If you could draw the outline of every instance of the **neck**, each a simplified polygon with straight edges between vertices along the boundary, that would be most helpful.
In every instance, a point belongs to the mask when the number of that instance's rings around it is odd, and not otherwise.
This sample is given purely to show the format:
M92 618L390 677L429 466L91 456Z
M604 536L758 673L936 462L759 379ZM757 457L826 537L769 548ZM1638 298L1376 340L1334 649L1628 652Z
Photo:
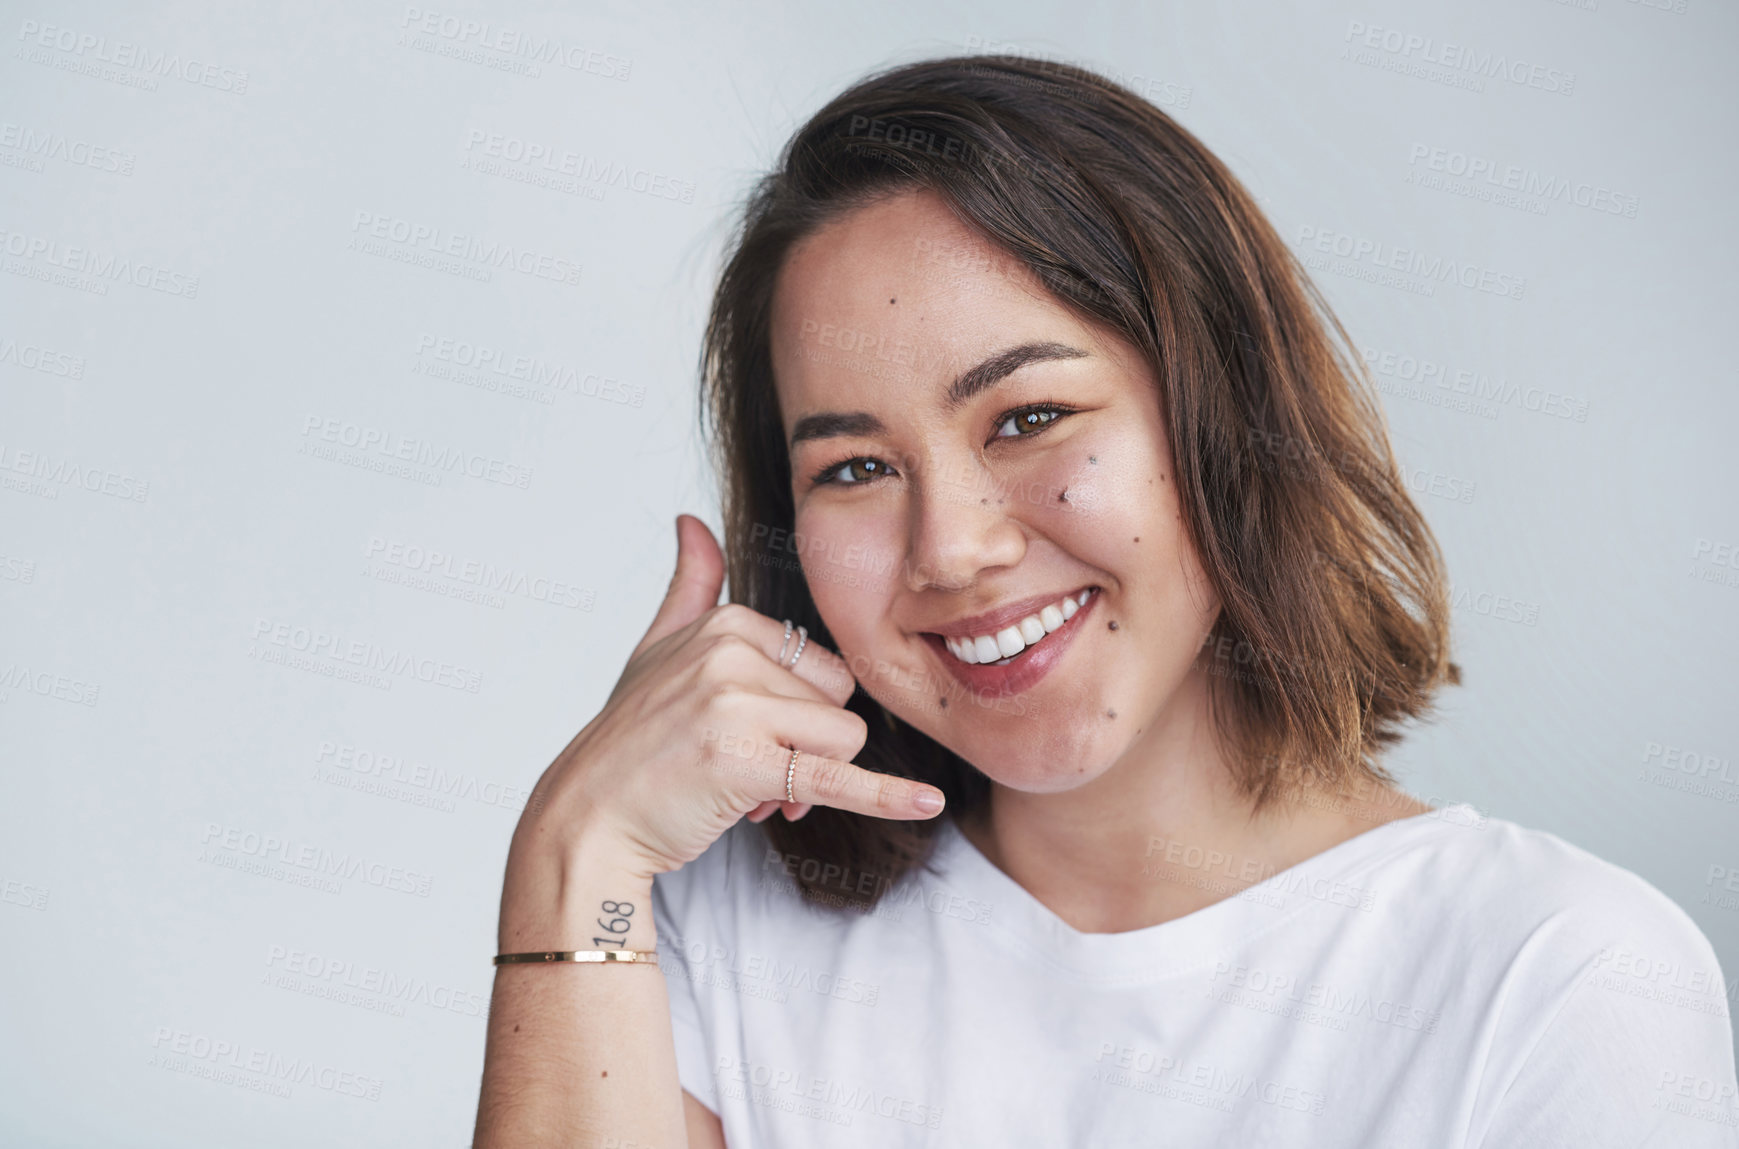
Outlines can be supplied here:
M960 823L962 832L993 863L1075 929L1085 933L1117 933L1167 922L1217 902L1384 822L1425 812L1430 807L1390 787L1371 787L1357 795L1317 791L1271 804L1259 813L1234 784L1208 711L1206 678L1193 672L1167 707L1111 768L1087 784L1059 793L1029 793L994 784L987 804Z

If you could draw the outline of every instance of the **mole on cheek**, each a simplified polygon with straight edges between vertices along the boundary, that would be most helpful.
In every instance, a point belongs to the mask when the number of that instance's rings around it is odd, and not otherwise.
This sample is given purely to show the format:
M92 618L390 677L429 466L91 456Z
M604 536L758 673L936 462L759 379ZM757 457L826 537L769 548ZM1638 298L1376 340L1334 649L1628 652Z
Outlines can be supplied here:
M944 696L939 696L939 705L941 709L947 709L948 705L948 699Z
M1115 631L1119 629L1119 624L1115 619L1108 622L1108 630Z
M1114 720L1117 716L1114 709L1108 709L1106 713L1107 718Z

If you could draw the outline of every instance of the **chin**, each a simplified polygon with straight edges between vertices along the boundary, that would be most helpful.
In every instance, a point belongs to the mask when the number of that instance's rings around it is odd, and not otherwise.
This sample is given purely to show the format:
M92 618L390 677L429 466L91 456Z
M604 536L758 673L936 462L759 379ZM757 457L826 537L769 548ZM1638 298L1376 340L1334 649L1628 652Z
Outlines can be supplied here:
M877 698L892 713L959 756L997 785L1033 794L1065 792L1088 783L1105 773L1116 760L1121 748L1112 745L1102 719L1096 720L1084 713L1074 717L1038 710L1035 700L1018 696L979 702L968 696L952 699L948 708L913 713L909 698Z

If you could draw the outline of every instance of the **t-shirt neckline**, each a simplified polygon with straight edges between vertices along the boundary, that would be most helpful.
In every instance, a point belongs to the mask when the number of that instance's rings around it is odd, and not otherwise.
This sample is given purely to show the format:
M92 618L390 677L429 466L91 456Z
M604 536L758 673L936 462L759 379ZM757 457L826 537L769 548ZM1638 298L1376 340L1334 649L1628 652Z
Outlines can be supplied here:
M986 925L999 932L1016 948L1057 971L1091 982L1139 983L1177 975L1220 960L1250 938L1302 912L1368 913L1374 910L1373 890L1368 877L1385 859L1438 833L1453 815L1477 813L1467 803L1456 803L1374 826L1244 889L1181 917L1116 934L1079 932L988 859L949 817L935 855L943 880L993 903Z

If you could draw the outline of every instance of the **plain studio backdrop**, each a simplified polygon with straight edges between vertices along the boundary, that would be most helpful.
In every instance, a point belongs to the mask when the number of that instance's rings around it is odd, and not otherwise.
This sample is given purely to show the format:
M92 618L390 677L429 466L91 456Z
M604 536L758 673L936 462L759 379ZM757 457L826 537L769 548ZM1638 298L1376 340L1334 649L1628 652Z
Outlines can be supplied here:
M1050 4L698 5L100 4L31 1L0 21L0 859L0 1141L41 1146L468 1145L475 1110L504 854L527 788L604 699L664 593L679 510L720 521L695 416L698 335L735 207L793 128L869 69L936 55L997 50L1090 66L1128 84L1202 138L1253 191L1371 359L1408 481L1446 550L1464 682L1392 760L1413 793L1547 830L1641 875L1690 912L1732 974L1739 966L1739 527L1732 356L1736 11L1715 0L1489 0L1453 3ZM1667 1009L1720 1007L1715 971L1660 969L1632 954L1623 974Z

